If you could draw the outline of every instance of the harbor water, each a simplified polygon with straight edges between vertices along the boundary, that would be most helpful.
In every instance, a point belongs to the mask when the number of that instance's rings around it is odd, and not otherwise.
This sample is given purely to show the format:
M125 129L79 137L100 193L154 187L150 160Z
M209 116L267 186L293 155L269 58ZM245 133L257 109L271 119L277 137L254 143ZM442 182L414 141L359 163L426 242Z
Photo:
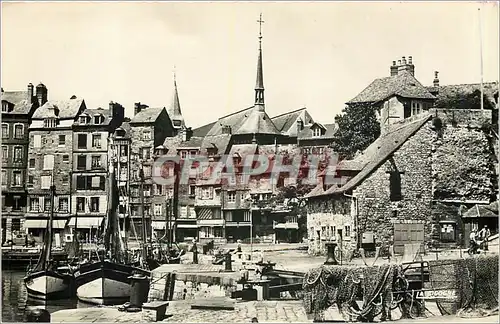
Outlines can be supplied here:
M73 299L69 299L45 302L46 301L34 300L28 297L27 292L23 280L25 272L21 270L3 270L2 273L2 322L25 322L25 312L31 308L43 308L52 313L58 310L66 309L90 307L91 306L77 301L76 297Z

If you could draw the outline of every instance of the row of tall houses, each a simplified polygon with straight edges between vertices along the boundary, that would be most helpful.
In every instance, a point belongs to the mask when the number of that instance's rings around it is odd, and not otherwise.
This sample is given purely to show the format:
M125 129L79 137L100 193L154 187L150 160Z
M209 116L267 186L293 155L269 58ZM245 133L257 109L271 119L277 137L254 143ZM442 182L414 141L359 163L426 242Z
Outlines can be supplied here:
M106 179L109 163L115 163L117 175L120 201L119 208L122 228L131 237L142 237L142 214L146 219L148 236L165 233L166 215L172 215L176 226L176 238L180 240L190 237L213 239L244 239L253 236L291 240L297 240L298 221L296 216L289 216L285 206L266 207L263 203L286 184L263 179L252 181L252 185L229 183L207 184L206 177L195 172L190 176L189 184L182 184L177 187L156 183L153 178L155 160L164 154L177 155L184 159L202 153L216 163L225 153L235 157L240 163L248 153L274 155L295 150L300 153L324 153L331 141L337 125L317 123L304 108L270 118L265 107L261 39L259 35L259 44L254 106L219 118L216 122L192 130L186 126L182 115L176 82L174 77L174 96L169 109L149 107L141 102L135 104L133 118L125 118L123 106L110 101L108 108L87 108L84 100L75 96L65 100L48 100L48 90L43 84L37 85L35 94L31 83L27 92L2 91L2 135L3 139L2 208L5 212L2 224L4 240L13 232L26 230L40 239L51 209L54 213L54 226L59 235L71 235L75 226L90 239L94 237L101 222L107 211L108 191ZM56 198L52 209L49 190L52 183L56 188Z
M431 243L448 246L467 243L471 230L488 226L493 233L498 233L498 217L494 214L483 217L478 213L465 213L468 209L479 206L487 206L498 199L498 117L498 82L483 84L484 99L481 107L481 84L469 84L440 86L437 71L432 87L425 87L414 76L415 67L410 56L408 62L404 57L390 67L390 76L376 79L346 105L372 105L378 108L381 131L381 136L363 152L351 160L343 160L336 170L349 181L339 187L330 187L319 185L307 195L309 252L314 253L325 253L325 242L333 240L342 244L345 248L368 247L377 244L394 245L395 252L402 252L405 244Z
M269 171L245 182L241 163L249 153L264 155L273 161L286 156L317 154L327 159L337 124L319 124L304 107L273 117L265 103L261 35L259 41L255 100L252 106L221 117L209 124L193 129L187 127L182 115L175 77L173 98L169 107L151 107L139 102L134 105L134 115L130 118L124 117L124 106L111 101L107 108L87 108L84 100L75 96L65 100L49 100L47 89L42 83L35 88L30 84L27 91L2 91L2 238L8 237L14 231L28 231L38 238L46 226L49 212L54 210L54 225L62 241L77 227L89 239L93 238L106 212L109 192L106 180L110 163L114 163L118 181L119 211L122 228L129 237L164 235L167 227L175 227L175 240L194 238L202 240L233 240L257 237L265 240L298 241L298 218L284 205L272 201L279 189L293 184L286 179L269 177ZM382 129L381 136L364 152L351 160L342 161L337 174L347 179L347 183L330 187L320 184L308 194L308 233L311 251L322 251L325 242L341 234L346 242L359 245L363 236L375 235L380 240L399 240L411 230L446 241L449 236L457 242L460 224L456 209L468 207L476 203L489 203L495 195L492 144L493 134L484 130L498 110L498 83L484 84L486 101L485 110L463 106L463 97L476 98L480 85L440 86L437 74L432 87L425 87L415 77L415 67L410 56L392 64L389 76L374 81L346 105L374 105L377 109ZM158 159L165 154L185 159L200 154L209 158L211 169L224 155L232 157L237 173L236 181L208 181L208 175L193 168L188 183L161 184L156 181ZM161 170L172 176L180 170L178 165L171 165ZM50 205L49 186L56 185L55 206ZM146 218L146 229L142 228L142 215ZM411 221L420 221L413 225L400 225Z

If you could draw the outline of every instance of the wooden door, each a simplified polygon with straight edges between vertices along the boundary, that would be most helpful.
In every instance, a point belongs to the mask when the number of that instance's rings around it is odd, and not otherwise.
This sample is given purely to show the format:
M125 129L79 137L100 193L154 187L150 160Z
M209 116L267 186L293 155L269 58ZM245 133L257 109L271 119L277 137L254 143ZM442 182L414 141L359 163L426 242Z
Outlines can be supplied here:
M397 254L403 254L405 244L411 244L424 243L424 223L395 223L394 226L394 252Z

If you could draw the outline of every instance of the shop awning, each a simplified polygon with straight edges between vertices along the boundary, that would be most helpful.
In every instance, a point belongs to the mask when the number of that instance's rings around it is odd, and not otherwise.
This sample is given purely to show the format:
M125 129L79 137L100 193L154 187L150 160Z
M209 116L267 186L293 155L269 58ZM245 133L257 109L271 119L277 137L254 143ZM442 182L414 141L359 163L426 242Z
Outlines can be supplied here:
M462 216L464 218L491 217L498 217L498 202L494 202L489 205L476 205L464 213Z
M195 228L199 227L195 224L177 224L177 226L175 227L180 228Z
M298 229L298 223L277 223L279 224L275 224L274 228L279 229Z
M212 209L208 208L200 208L196 211L197 219L200 220L207 220L212 219L213 215Z
M249 222L243 222L239 223L233 222L226 222L226 227L248 227L253 225Z
M97 228L101 225L103 218L104 217L71 217L68 226L73 227L75 227L75 223L78 228Z
M34 228L42 229L47 228L47 224L48 220L44 219L28 219L24 221L24 227L25 229ZM53 220L53 228L56 229L62 229L65 227L66 221L67 220Z

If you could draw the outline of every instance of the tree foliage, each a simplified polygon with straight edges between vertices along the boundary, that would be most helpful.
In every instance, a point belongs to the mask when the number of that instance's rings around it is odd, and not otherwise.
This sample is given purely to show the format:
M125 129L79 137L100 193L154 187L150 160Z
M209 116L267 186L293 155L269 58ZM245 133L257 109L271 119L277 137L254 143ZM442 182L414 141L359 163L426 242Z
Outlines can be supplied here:
M332 148L339 154L339 158L351 159L358 151L362 151L367 148L370 144L376 140L380 134L380 125L375 113L376 108L374 106L367 104L347 105L341 113L334 118L339 128L335 134L333 139Z
M477 89L467 94L457 92L447 96L443 96L443 98L438 98L435 103L436 107L440 108L463 109L481 109L481 91ZM492 102L488 100L487 96L483 96L483 105L484 109L489 109L491 110L495 108Z

